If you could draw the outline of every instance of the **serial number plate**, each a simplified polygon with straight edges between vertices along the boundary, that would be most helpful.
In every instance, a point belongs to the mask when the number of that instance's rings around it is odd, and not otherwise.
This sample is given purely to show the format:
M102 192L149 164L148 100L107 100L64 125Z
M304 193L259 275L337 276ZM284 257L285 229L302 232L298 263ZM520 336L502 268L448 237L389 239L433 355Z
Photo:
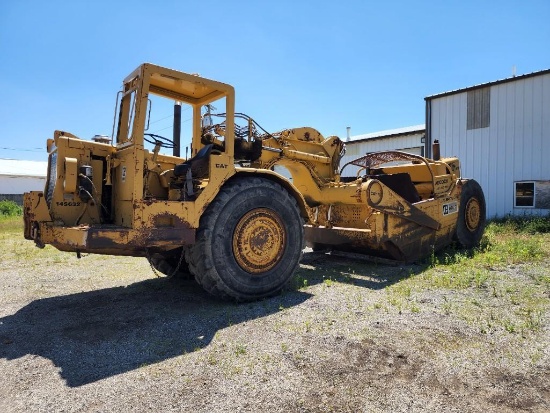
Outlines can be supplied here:
M81 202L71 202L66 201L62 202L56 202L56 205L59 206L80 206L81 204Z
M458 212L458 202L454 201L449 203L443 204L442 210L444 216L447 215L453 214Z

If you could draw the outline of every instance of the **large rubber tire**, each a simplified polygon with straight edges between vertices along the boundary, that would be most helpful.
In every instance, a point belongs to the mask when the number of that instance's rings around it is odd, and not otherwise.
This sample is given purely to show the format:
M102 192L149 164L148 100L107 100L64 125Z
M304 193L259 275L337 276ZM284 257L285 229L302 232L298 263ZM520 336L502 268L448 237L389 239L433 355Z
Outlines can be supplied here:
M178 248L177 250L160 254L158 253L148 257L149 262L157 271L170 277L182 279L188 279L192 278L188 265L185 259L185 252L183 258L181 257L182 249Z
M486 220L486 207L484 195L481 187L477 181L473 180L465 180L463 182L458 215L459 213L457 224L455 238L464 248L472 248L478 245L482 237L484 231Z
M296 200L279 184L260 177L241 177L228 182L220 191L216 198L208 207L201 218L195 244L187 250L187 260L197 282L209 293L220 298L238 301L248 301L270 296L279 292L288 282L299 264L304 246L304 234L303 223Z

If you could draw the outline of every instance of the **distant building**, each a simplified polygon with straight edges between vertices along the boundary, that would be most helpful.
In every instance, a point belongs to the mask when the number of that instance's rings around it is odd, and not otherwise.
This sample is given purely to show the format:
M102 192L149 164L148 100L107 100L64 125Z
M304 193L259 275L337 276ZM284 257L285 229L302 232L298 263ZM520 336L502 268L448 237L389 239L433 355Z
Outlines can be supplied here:
M24 192L36 190L44 190L47 171L47 162L6 159L0 159L0 200L12 200L22 205L22 196Z
M400 150L432 157L432 141L439 139L443 158L454 156L460 158L462 177L476 179L484 189L488 218L528 214L545 215L550 213L550 69L434 95L426 97L426 125L353 136L348 140L346 154L339 165L344 164L369 152L384 150ZM343 176L352 176L359 168L350 166L344 170Z
M550 70L542 71L483 84L426 97L426 133L425 152L431 157L431 143L436 139L440 140L442 156L457 156L461 162L462 176L476 179L483 188L487 205L488 218L510 215L538 214L542 215L550 213Z
M346 143L346 152L339 164L342 167L348 162L358 158L368 153L386 150L398 150L423 156L425 151L425 125L418 125L397 129L387 130L378 132L352 136ZM359 168L355 166L348 165L343 172L343 176L354 176L357 172Z

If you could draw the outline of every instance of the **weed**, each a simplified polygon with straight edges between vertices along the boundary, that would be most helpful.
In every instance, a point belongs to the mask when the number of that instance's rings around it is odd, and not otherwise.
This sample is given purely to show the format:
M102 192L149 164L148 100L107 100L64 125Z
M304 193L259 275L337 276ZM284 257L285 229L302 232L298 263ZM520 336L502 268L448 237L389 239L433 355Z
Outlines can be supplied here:
M487 271L482 270L478 270L474 272L473 277L473 283L475 287L479 289L480 288L484 287L489 277L489 275Z
M401 283L396 286L395 291L400 295L407 298L411 296L411 288L408 284L404 283Z
M536 275L533 277L535 280L537 284L547 284L547 286L550 286L550 274L539 274L541 275Z
M451 313L452 305L449 301L445 295L443 298L444 299L444 303L442 304L442 308L444 312L446 315L450 315Z
M324 278L323 283L325 286L330 287L334 285L334 280L333 280L330 278Z
M504 319L503 321L503 325L506 331L510 333L515 333L517 330L517 328L513 321L512 321L508 319Z
M247 350L246 345L242 344L237 344L235 347L234 353L238 356L243 355L247 353Z
M219 362L215 355L211 353L209 353L206 360L208 364L213 366L218 364Z
M388 294L388 302L391 306L396 307L401 313L403 306L403 302L402 298L394 294Z
M435 253L435 249L433 245L432 247L431 254L430 253L429 260L429 264L432 268L438 265L439 263L439 261Z
M292 284L292 288L296 290L300 290L299 289L308 287L309 283L308 280L299 273L294 277Z
M415 313L419 313L420 311L420 307L416 304L418 303L414 302L412 303L410 308L411 312Z
M510 295L510 301L512 305L519 305L521 303L521 299L518 294L514 294Z
M519 313L520 317L524 320L522 325L524 329L531 331L536 331L540 330L542 323L542 317L543 313L541 309L524 308L526 309L520 309Z
M475 306L481 308L483 307L482 303L478 300L474 298L474 299L471 300L471 303Z

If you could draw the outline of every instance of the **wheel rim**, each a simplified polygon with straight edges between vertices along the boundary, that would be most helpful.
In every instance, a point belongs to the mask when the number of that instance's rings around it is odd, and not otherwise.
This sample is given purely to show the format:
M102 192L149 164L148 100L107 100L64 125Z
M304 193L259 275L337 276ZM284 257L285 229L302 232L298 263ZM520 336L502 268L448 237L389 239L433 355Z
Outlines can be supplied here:
M286 245L286 237L284 225L279 215L272 210L264 208L259 208L248 212L240 219L235 229L233 236L233 254L239 266L244 270L252 274L259 274L270 270L278 263L282 256Z
M479 201L477 198L472 198L467 201L465 212L465 222L467 227L469 231L473 232L473 231L477 230L480 224L481 216L481 209Z

